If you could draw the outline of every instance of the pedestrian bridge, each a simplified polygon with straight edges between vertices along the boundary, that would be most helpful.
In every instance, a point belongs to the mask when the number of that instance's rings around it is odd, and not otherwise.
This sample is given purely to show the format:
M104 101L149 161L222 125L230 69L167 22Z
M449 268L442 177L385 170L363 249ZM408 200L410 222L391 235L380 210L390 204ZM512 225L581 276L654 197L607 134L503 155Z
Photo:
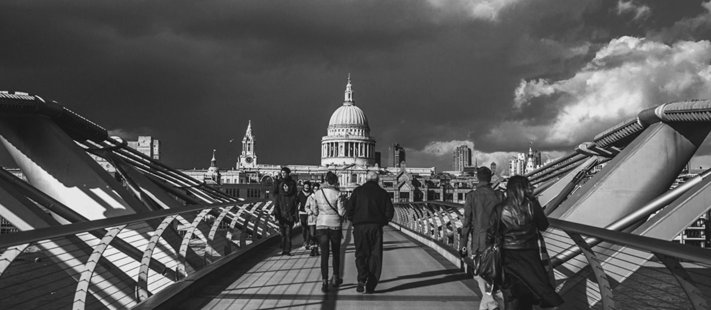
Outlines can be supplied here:
M0 236L0 309L166 309L401 308L474 308L481 297L467 271L471 261L459 259L462 205L436 201L399 203L392 223L386 227L383 276L375 294L355 293L352 235L346 231L342 246L344 285L325 294L320 291L319 259L297 250L294 257L278 256L278 229L268 215L273 205L268 201L252 201L233 198L136 151L108 135L105 129L64 107L28 94L0 92L0 141L25 174L25 181L0 168L0 215L21 231ZM570 154L529 174L552 225L545 235L557 291L566 299L562 309L711 309L711 256L709 250L675 243L671 240L710 208L709 171L675 185L678 174L711 131L711 101L688 101L660 105L605 131ZM117 170L115 177L105 172L89 155L104 158Z

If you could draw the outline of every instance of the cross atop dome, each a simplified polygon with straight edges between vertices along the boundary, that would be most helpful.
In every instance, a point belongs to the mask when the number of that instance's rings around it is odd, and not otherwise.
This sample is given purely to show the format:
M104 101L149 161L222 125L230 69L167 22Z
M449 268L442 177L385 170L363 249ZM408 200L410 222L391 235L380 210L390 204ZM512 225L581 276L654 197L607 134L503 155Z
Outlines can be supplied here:
M354 105L353 94L350 73L348 73L347 82L346 88L344 96L344 105Z

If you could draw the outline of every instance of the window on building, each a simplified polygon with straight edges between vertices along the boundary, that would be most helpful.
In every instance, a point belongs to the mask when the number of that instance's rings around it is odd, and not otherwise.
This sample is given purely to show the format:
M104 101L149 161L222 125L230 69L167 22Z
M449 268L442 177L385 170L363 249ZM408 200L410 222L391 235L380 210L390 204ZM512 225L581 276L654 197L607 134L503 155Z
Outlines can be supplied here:
M409 200L410 196L410 193L408 192L400 192L399 197L400 199Z
M463 193L457 193L457 200L459 201L463 200Z

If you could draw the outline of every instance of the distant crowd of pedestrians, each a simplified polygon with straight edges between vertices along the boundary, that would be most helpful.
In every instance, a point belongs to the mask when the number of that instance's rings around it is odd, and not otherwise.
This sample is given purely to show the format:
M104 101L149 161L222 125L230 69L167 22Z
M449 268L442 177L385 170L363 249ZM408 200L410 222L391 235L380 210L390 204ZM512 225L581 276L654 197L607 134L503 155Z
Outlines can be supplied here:
M383 228L393 218L394 210L390 195L378 184L379 176L376 170L368 172L366 182L354 190L349 197L339 189L338 176L332 172L326 173L323 185L306 181L298 192L295 181L291 178L289 168L283 167L280 178L274 184L274 208L272 213L280 227L281 235L281 254L291 256L291 231L296 221L301 223L304 249L311 250L310 256L321 256L322 292L328 292L330 287L339 287L343 282L341 267L341 251L344 223L349 220L352 225L357 275L356 292L373 293L380 279L383 256ZM495 190L491 185L492 173L489 168L481 167L476 171L478 182L477 187L466 195L462 222L460 254L465 257L477 258L493 241L492 236L498 234L501 240L502 280L492 284L479 275L473 276L482 293L479 310L524 310L533 309L534 304L544 308L551 308L562 304L563 300L555 291L550 275L542 259L541 232L548 228L548 221L539 202L533 194L533 187L527 178L522 176L512 176L506 184L505 190ZM332 276L329 281L329 258L331 258Z
M379 281L382 269L383 251L383 228L394 217L394 208L389 194L378 184L379 176L376 170L368 172L365 184L357 187L349 197L340 191L338 177L335 173L329 172L324 176L325 181L323 185L306 181L297 194L296 183L291 177L289 167L284 167L274 185L273 190L274 207L272 213L280 228L281 236L281 255L292 256L291 232L296 221L301 223L304 249L311 250L310 256L321 256L322 292L328 292L330 286L337 287L343 283L341 271L341 244L344 221L349 220L353 227L353 239L355 247L355 261L357 272L356 292L373 293ZM329 281L329 258L331 258L332 276Z

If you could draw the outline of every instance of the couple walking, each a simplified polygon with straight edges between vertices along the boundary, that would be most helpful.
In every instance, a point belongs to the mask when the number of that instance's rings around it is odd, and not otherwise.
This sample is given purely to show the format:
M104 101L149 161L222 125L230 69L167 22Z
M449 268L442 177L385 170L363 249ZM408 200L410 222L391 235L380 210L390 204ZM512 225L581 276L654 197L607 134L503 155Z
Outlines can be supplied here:
M489 241L487 235L498 234L502 236L502 250L504 283L496 283L502 287L501 291L491 292L491 285L478 275L474 277L482 293L482 298L479 306L480 310L504 309L509 310L529 310L535 305L545 308L556 307L564 302L556 292L549 279L540 256L540 250L538 242L540 232L546 230L549 224L537 199L533 194L533 187L527 178L519 175L513 176L507 182L506 195L491 188L490 184L492 173L487 167L481 167L476 170L479 183L475 190L467 194L464 207L465 217L463 223L462 240L463 248L459 250L462 255L466 255L470 233L472 237L472 249L471 254L475 255L483 251ZM493 231L495 227L499 227L500 231Z
M338 176L331 172L326 173L326 183L319 191L315 191L309 198L307 202L307 207L312 214L316 215L316 233L321 251L322 292L327 292L329 288L329 281L328 258L332 255L333 278L331 282L335 288L344 282L340 270L341 262L340 251L342 235L342 225L344 216L352 222L355 247L355 258L358 283L356 289L359 292L373 293L381 275L383 251L383 227L393 218L394 210L390 197L378 184L378 175L375 170L367 173L367 182L354 190L350 198L346 200L338 188Z

